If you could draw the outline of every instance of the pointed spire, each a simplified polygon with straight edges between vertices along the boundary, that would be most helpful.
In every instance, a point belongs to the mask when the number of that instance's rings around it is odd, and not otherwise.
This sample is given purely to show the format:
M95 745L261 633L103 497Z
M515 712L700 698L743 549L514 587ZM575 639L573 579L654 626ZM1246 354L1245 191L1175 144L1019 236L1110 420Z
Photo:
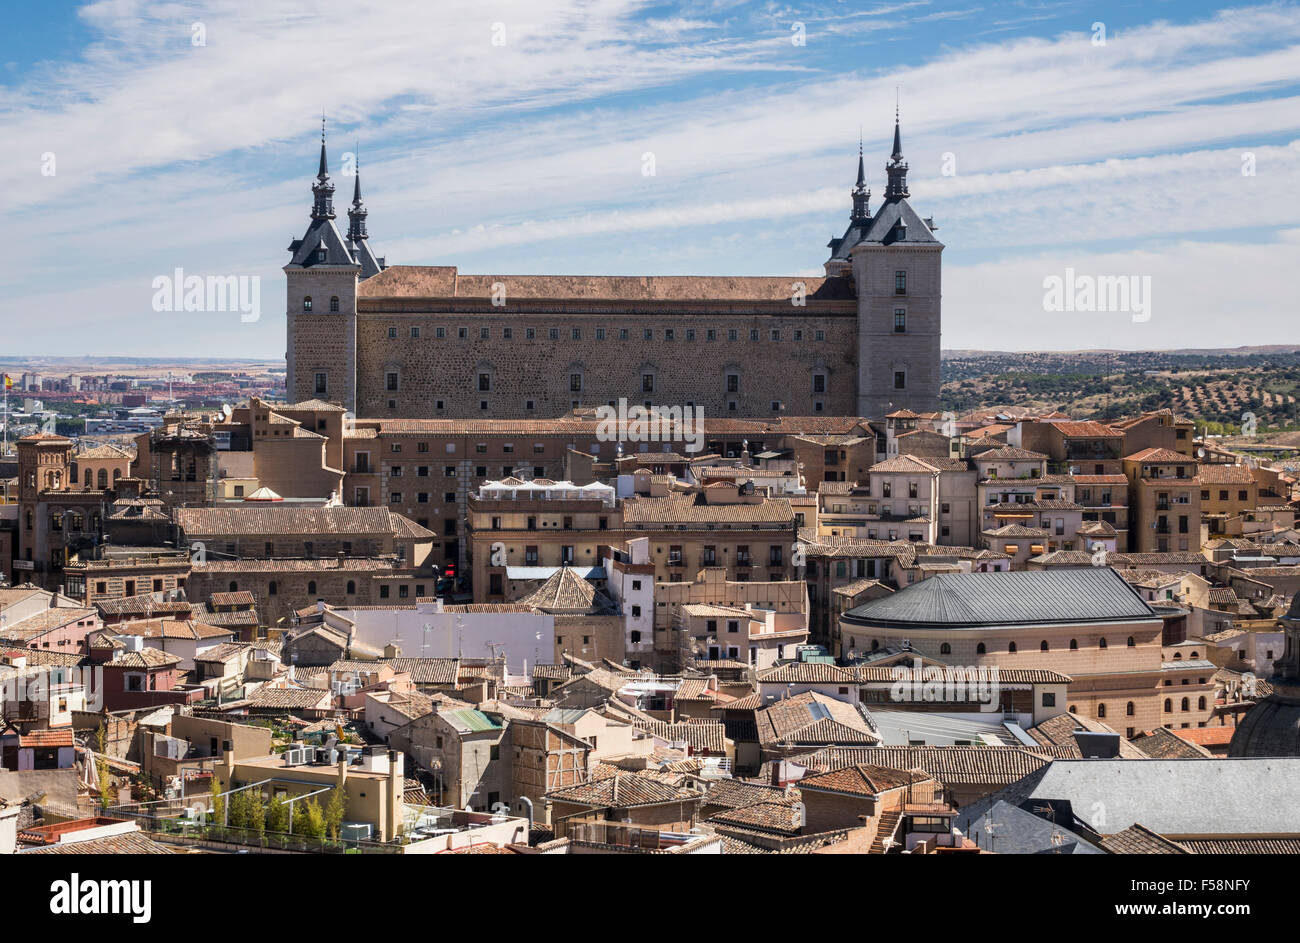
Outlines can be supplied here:
M885 192L886 201L893 202L910 196L907 184L907 174L908 166L903 157L901 145L901 133L898 109L896 104L896 116L894 132L893 150L890 158L886 165L886 169L888 180Z
M349 222L349 227L347 235L348 240L355 243L367 239L366 222L367 212L361 198L359 161L359 144L357 145L354 187L354 195L351 208L348 212Z
M325 116L322 112L321 127L321 144L319 166L317 180L313 185L314 203L311 216L313 220L322 219L333 219L335 215L332 204L332 197L335 189L329 178L326 149L325 128Z
M328 179L328 167L326 149L325 118L324 113L322 113L321 128L321 141L320 156L318 174L318 179Z
M866 186L863 147L860 134L858 169L856 183L851 193L853 204L851 215L851 221L858 221L870 219L869 205L870 191Z

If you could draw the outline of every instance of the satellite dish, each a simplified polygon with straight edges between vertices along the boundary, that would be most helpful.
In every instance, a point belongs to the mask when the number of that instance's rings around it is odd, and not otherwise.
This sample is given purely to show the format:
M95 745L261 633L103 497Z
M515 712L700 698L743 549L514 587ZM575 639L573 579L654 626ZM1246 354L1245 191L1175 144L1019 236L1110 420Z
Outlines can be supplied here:
M1198 447L1196 454L1197 458L1201 459L1205 458L1206 454L1206 450L1202 447Z
M233 414L233 408L227 403L223 403L221 409L226 422L230 420Z

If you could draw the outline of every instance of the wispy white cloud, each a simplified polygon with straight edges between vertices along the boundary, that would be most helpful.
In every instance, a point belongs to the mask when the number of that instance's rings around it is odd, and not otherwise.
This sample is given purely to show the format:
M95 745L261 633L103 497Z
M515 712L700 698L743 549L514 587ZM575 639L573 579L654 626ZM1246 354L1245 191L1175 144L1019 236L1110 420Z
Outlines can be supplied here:
M263 274L265 313L281 309L283 246L306 222L314 115L325 103L347 135L331 147L335 156L361 138L372 234L391 262L459 264L467 271L816 272L827 235L845 224L858 127L865 124L870 174L878 187L897 85L901 86L915 205L940 221L946 244L948 341L967 324L962 286L984 271L1040 273L1039 251L1050 245L1053 260L1094 259L1101 245L1148 252L1152 271L1175 272L1197 245L1225 245L1224 232L1270 256L1295 247L1276 233L1298 227L1300 118L1300 7L1288 3L1229 11L1195 22L1116 27L1100 49L1083 27L1069 34L971 43L888 65L884 58L836 68L788 42L794 10L702 2L667 8L628 0L490 3L329 0L307 13L285 2L154 5L132 0L104 0L81 11L99 38L77 62L49 65L20 84L0 87L0 126L18 159L0 163L1 224L26 236L8 248L0 312L49 311L16 344L24 351L47 350L66 340L68 323L85 324L83 336L109 338L122 318L140 319L142 342L170 352L185 332L144 308L150 278L173 267ZM815 9L799 15L814 30L883 19L892 29L960 17L973 31L993 17L972 5L884 4L832 18ZM261 323L204 339L214 350L276 353L283 345L283 321L269 313ZM980 303L1003 312L1024 285L1010 277L979 282ZM1283 296L1282 268L1262 264L1252 289ZM1276 305L1263 305L1250 330L1284 332ZM48 150L58 155L58 176L41 177L38 158ZM1241 177L1241 151L1255 152L1259 173ZM1041 318L1043 345L1068 329ZM205 24L208 45L190 45L194 22ZM1216 270L1213 252L1194 255L1202 273ZM494 23L505 23L506 46L491 45ZM954 154L958 175L941 176L941 160ZM640 173L644 153L655 154L656 175ZM1210 332L1185 343L1218 343Z

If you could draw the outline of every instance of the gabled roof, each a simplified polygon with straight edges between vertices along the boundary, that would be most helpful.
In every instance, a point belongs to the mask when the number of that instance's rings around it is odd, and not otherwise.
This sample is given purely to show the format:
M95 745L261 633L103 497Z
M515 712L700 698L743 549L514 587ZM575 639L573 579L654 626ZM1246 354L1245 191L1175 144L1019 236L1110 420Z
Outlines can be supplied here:
M703 795L693 789L671 786L653 778L632 773L620 772L591 782L560 788L546 793L545 798L557 802L588 806L595 808L622 808L701 800Z
M884 792L914 784L931 781L934 777L922 770L903 770L869 764L855 764L832 771L803 778L798 783L800 790L824 791L865 796L879 795Z
M1199 464L1195 459L1181 453L1166 448L1151 447L1124 457L1125 461L1162 464L1169 463L1188 464L1195 465Z

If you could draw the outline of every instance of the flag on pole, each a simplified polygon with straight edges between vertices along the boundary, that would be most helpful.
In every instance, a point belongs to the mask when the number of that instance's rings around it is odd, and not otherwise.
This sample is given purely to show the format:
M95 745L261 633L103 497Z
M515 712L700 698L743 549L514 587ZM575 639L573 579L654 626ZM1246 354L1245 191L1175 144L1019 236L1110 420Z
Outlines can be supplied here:
M4 388L8 390L13 388L13 380L8 374L4 374Z

